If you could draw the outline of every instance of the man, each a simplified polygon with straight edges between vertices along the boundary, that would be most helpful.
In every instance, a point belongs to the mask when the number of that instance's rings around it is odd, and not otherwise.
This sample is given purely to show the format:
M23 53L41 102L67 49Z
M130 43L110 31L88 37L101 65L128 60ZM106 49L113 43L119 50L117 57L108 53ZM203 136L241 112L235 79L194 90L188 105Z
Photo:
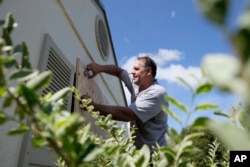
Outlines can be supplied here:
M155 78L157 69L156 63L148 56L143 57L138 57L135 62L131 73L133 77L132 82L127 71L120 68L120 67L113 65L101 65L96 63L92 63L87 66L86 70L90 70L94 73L88 78L93 78L99 73L103 72L120 78L131 93L131 103L128 107L122 106L110 106L98 104L93 101L92 104L95 110L100 112L101 115L106 115L111 114L114 120L131 122L131 124L135 125L135 136L134 140L135 142L135 146L139 149L145 144L149 146L152 154L152 146L156 146L156 144L163 146L167 144L165 139L165 135L167 134L168 125L167 124L167 115L162 109L162 105L168 105L164 98L166 94L165 88L158 84ZM89 97L84 95L81 98L85 99ZM134 87L137 86L137 89Z

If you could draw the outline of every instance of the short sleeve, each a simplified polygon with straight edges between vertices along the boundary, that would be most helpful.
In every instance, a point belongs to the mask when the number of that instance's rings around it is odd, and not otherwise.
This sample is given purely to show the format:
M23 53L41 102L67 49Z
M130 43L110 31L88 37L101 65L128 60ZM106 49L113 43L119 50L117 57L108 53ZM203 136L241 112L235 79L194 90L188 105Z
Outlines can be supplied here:
M162 105L164 102L164 100L165 92L158 90L153 89L142 93L137 96L136 101L130 104L129 107L141 121L145 123L147 121L162 111Z

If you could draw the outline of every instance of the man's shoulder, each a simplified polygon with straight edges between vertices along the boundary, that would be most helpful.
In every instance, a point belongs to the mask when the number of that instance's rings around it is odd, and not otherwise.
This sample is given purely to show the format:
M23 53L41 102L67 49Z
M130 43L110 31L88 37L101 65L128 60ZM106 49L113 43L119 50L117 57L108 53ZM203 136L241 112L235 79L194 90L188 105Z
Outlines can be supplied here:
M155 81L151 88L162 92L166 92L166 91L165 87L160 84L156 81Z
M165 95L166 94L166 90L163 86L156 82L148 88L146 92L149 94L153 95L157 95L155 96L160 95Z

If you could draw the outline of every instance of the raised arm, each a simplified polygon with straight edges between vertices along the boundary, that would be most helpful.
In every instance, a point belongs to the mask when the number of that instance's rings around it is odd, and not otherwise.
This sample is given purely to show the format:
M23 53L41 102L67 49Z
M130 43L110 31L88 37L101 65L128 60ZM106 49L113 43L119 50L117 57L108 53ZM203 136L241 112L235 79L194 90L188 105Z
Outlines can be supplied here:
M86 70L91 70L93 73L93 75L91 75L87 78L92 78L96 76L98 74L102 72L106 73L107 74L115 76L119 78L120 78L121 72L122 74L123 69L115 65L101 65L94 62L89 64L88 64L86 68Z

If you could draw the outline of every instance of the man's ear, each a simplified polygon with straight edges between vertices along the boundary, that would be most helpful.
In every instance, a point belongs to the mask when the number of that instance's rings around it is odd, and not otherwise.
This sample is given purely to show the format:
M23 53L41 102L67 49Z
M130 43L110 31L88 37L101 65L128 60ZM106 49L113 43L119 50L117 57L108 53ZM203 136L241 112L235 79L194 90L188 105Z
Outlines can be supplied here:
M148 67L148 70L147 75L152 75L152 68L150 67Z

